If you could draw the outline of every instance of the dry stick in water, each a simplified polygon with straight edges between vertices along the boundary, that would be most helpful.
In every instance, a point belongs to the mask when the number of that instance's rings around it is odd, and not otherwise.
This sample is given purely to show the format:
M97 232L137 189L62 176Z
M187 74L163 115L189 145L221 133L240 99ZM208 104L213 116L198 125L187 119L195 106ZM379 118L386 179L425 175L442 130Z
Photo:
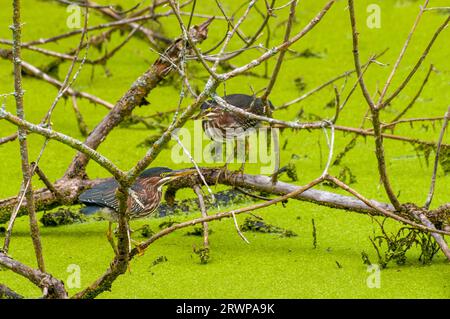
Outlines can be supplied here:
M317 234L315 222L314 218L312 218L312 228L313 244L313 248L316 249L317 247Z
M48 66L57 67L63 62L67 60L72 61L82 62L83 60L74 56L74 55L78 48L72 50L67 53L62 53L46 49L41 48L36 46L23 46L22 44L22 48L37 52L44 55L57 58L56 60L46 65ZM110 29L98 35L92 36L84 42L80 49L84 48L88 45L98 46L105 41L110 38L112 33L119 29L113 28L115 29ZM84 63L93 65L98 64L105 64L107 60L111 58L116 53L124 46L123 42L109 52L105 52L103 56L95 60L85 59ZM10 44L9 40L0 39L0 44ZM125 39L124 42L128 42Z
M282 65L286 51L286 49L281 51L279 55L274 69L268 85L264 93L261 98L265 109L265 116L270 117L272 112L268 104L268 98L275 84L278 75ZM278 178L278 173L280 165L280 150L278 134L273 127L271 130L274 147L275 155L275 159L274 172L272 176L272 183L275 184ZM297 5L297 0L291 1L290 11L284 37L285 42L289 40L291 32L293 22L295 18L296 7Z
M147 27L140 26L139 31L147 37L150 43L156 47L158 47L156 40L161 40L165 42L167 41L167 38L166 38L150 29L146 28ZM107 16L116 20L121 21L122 19L122 15L109 8L102 8L96 7L98 8L94 8L103 14ZM132 23L125 23L130 26L128 27L135 28L140 25L134 22ZM94 2L88 1L88 3L92 3Z
M302 101L319 91L326 87L343 78L346 78L357 71L353 69L345 72L327 81L299 97L295 99L285 103L275 109L275 111L282 110L287 108L292 105ZM363 75L371 63L376 59L382 56L386 53L388 49L385 50L377 54L372 57L363 65L362 64L363 70ZM348 96L342 104L346 104L346 102L352 94L354 89L352 89ZM356 82L356 86L357 84L359 82Z
M251 9L252 9L256 2L257 1L253 0L248 3L245 13L244 11L244 13L229 33L225 40L213 66L211 69L214 73L212 77L217 80L217 76L215 72L220 62L220 58L224 55L226 48L227 48L230 41L233 36L238 30L240 26L246 19Z
M6 231L4 242L2 249L5 253L8 253L11 238L15 220L16 220L17 216L25 198L24 185L23 181L22 181L19 193L17 202L13 209L9 219L9 222ZM29 184L30 180L28 180Z
M172 1L174 0L169 0L169 3L173 10L178 21L183 34L183 39L187 41L194 52L196 56L203 66L208 72L208 73L216 79L216 75L207 64L199 50L195 44L195 42L190 33L190 30L187 30L183 22L181 15L180 15L178 6ZM207 20L212 22L212 19Z
M271 93L276 81L283 62L286 51L284 48L279 54L276 64L272 73L272 75L264 93L261 98L265 105L267 106L268 98ZM297 4L297 0L291 1L290 11L284 37L284 42L287 42L289 40L291 32L293 22L295 18L296 8ZM266 108L266 115L269 115L270 108Z
M232 20L227 16L223 7L220 1L219 0L215 0L216 4L220 10L225 19L230 27L235 30L235 26L233 24ZM245 35L243 33L239 28L236 28L237 32L236 33L243 42L247 45L249 44L247 40Z
M238 234L242 239L242 240L248 244L250 244L249 240L246 238L240 229L238 224L237 219L235 215L235 212L232 211L231 214L233 219L234 225Z
M24 296L21 295L17 293L13 290L7 286L3 284L0 284L0 299L24 299Z
M449 106L446 113L445 114L444 119L437 144L436 154L434 163L433 172L431 179L431 182L429 192L426 201L424 205L424 208L428 210L432 201L434 193L436 178L439 161L439 159L441 148L442 143L446 129L447 128L450 115L450 106Z
M275 55L281 51L289 47L298 41L311 31L322 19L336 1L337 0L329 0L325 5L319 13L299 32L291 38L286 42L284 42L278 46L273 48L267 52L263 54L258 58L240 67L238 67L226 73L220 75L220 80L224 81L246 72L247 71L261 64Z
M201 188L199 185L194 185L193 188L198 198L201 212L203 218L207 217L208 216L207 211L202 193ZM203 245L205 249L209 250L209 227L207 222L203 222L202 224L203 228Z
M400 124L411 124L417 122L435 122L444 120L445 117L444 116L440 116L438 117L431 117L415 118L403 119L391 122L387 124L383 124L382 127L384 129L395 127Z
M211 196L212 200L215 201L215 197L211 189L205 179L198 165L191 155L189 151L182 143L181 141L176 134L172 134L172 136L180 146L185 154L190 160L195 167L203 183L206 187L208 191Z
M62 98L71 86L76 79L83 66L87 56L89 46L86 46L86 54L81 63L78 70L75 74L72 80L70 80L73 71L77 60L78 60L79 55L83 46L83 43L87 33L89 15L88 6L85 6L85 10L84 15L85 15L83 28L79 42L74 54L75 59L71 63L64 79L60 87L57 95L54 100L45 117L41 123L47 122L51 126L51 117L52 113L60 99Z

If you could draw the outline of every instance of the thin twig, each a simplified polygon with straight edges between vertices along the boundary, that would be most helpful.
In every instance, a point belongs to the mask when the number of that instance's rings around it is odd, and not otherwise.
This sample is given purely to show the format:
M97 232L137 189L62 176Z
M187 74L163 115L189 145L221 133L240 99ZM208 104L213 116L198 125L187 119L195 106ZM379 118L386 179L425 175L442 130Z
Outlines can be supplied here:
M0 145L10 142L11 142L17 139L18 135L18 133L13 133L15 134L12 134L6 137L2 138L0 138Z
M266 111L266 115L269 115L270 109L269 107L266 107L269 95L270 95L274 86L283 62L286 51L286 48L280 52L276 64L272 73L272 75L264 93L261 98L265 107ZM297 0L291 1L290 11L286 27L284 38L284 42L289 41L290 36L292 27L295 17L297 2Z
M420 6L420 10L417 16L405 42L395 63L382 90L377 103L379 105L381 104L384 98L391 83L393 78L397 71L401 61L407 49L412 37L427 6L429 2L429 0L425 0L424 5Z
M331 122L330 126L331 134L331 138L329 138L325 127L323 127L323 130L326 137L327 143L329 150L327 161L327 162L323 171L322 176L326 176L328 174L329 168L331 164L333 158L334 142L335 137L334 130L334 126Z
M336 76L320 85L297 98L288 102L286 102L278 107L275 108L276 111L288 108L288 107L301 101L304 100L310 96L326 87L343 78L346 78L352 74L356 72L353 68L352 70L345 71L345 72L337 76ZM361 66L366 70L367 66L371 64L373 60L378 58L385 54L387 51L387 49L380 53L375 55L364 64ZM364 69L363 72L364 74Z
M419 89L415 95L405 108L390 122L394 122L397 121L403 117L409 109L411 109L421 94L424 88L428 81L429 77L431 73L434 69L434 66L431 64L425 77Z
M440 34L448 25L450 21L450 15L444 20L444 21L437 29L433 35L432 38L411 71L410 71L406 77L397 88L390 96L385 99L380 107L388 104L400 94L420 67L422 63L428 55L433 45Z
M232 211L231 213L233 220L235 228L238 234L243 240L245 242L248 244L250 244L250 242L248 240L241 231L238 224L235 214L236 213Z
M78 105L76 98L77 97L73 95L72 98L72 107L74 111L78 126L80 132L83 137L84 137L88 136L89 132L87 124L86 124L80 111Z
M32 162L31 165L37 175L38 175L40 179L45 185L56 197L61 203L64 203L64 198L49 180L42 170L39 167L35 162Z
M10 113L0 109L0 119L5 119L11 123L19 127L27 129L30 132L38 134L43 136L49 139L52 139L57 141L79 151L88 156L95 161L101 166L108 170L118 181L124 180L124 173L113 163L105 157L93 149L86 145L80 141L61 133L31 123L27 121L23 120L16 116Z
M439 138L437 144L436 154L435 159L431 181L429 192L426 201L424 205L424 208L428 210L432 201L433 198L435 185L438 166L441 147L445 132L448 125L448 122L450 118L450 106L449 106L446 113L444 117L444 121L441 129Z

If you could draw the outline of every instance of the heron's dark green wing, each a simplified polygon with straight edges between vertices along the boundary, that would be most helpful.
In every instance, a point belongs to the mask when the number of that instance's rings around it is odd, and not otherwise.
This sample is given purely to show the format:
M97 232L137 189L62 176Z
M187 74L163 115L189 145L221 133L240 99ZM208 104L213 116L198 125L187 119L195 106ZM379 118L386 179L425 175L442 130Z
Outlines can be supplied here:
M119 205L118 201L116 197L116 191L119 184L113 179L106 181L95 186L91 188L82 193L79 197L79 201L84 204L89 205L89 204L94 205L111 208L117 211L119 209Z

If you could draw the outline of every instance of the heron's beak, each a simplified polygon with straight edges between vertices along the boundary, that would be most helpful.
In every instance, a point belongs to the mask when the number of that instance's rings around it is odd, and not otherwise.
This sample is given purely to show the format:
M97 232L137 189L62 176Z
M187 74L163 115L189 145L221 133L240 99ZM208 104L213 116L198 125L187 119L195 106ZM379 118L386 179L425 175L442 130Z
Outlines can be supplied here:
M185 169L177 170L166 173L162 175L163 177L158 183L158 185L163 185L170 181L172 181L178 178L189 175L195 174L197 171L196 169L192 168L193 169Z
M207 107L209 108L203 109L198 113L198 114L191 117L191 119L195 120L212 118L216 115L212 107Z
M207 31L207 29L208 27L215 18L213 15L212 17L211 17L200 25L198 27L200 31Z

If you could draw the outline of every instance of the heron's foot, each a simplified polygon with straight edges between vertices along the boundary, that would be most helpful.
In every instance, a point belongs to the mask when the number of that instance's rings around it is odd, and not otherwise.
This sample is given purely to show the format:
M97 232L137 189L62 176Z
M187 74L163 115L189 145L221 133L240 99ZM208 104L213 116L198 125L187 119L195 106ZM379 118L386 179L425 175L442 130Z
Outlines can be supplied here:
M131 239L131 242L137 250L138 252L138 256L143 256L145 252L145 250L140 248L143 243L133 239Z
M220 169L219 174L218 172L217 177L215 183L217 185L219 181L220 176L223 175L225 177L227 177L228 167L228 162L226 162Z
M273 185L277 184L278 180L278 176L280 172L278 171L274 172L271 176L271 180L272 184Z
M242 162L242 163L238 171L238 172L241 176L242 180L244 176L245 166L245 162Z

